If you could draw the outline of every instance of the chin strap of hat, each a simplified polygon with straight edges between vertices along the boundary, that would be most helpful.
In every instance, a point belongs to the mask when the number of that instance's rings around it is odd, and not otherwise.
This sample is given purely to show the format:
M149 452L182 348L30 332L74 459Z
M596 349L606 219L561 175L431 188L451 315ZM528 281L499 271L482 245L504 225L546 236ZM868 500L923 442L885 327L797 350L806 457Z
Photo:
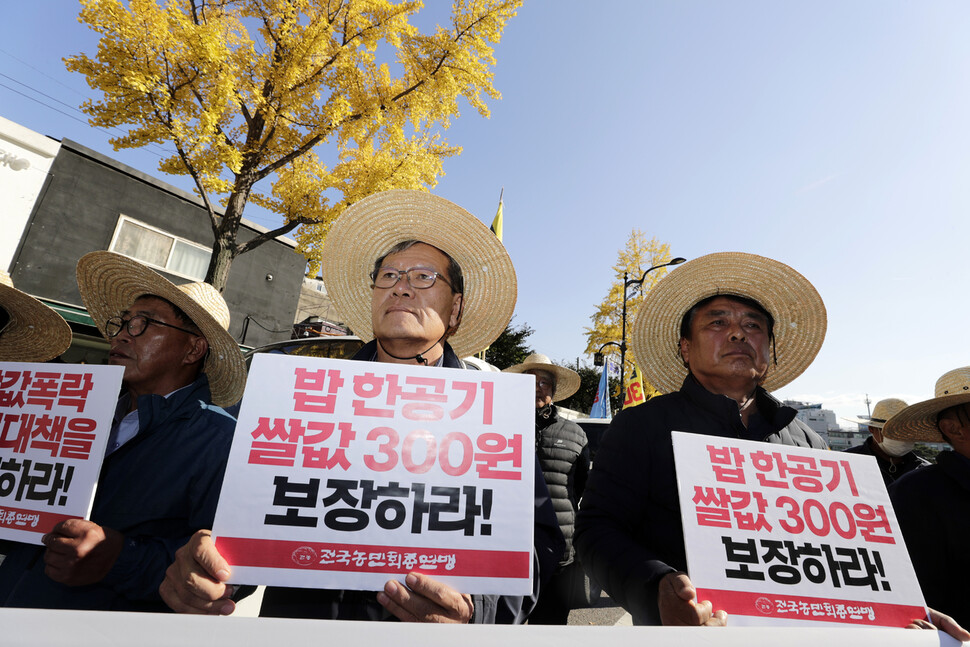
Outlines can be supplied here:
M383 345L379 339L377 339L378 344L385 354L395 359L402 360L414 360L420 365L428 366L429 362L423 355L431 350L440 343L442 343L447 337L455 332L460 324L463 313L464 305L464 301L463 294L459 293L461 298L456 326L448 327L440 338L424 351L409 357L397 356L389 352Z
M419 364L426 366L428 366L429 362L423 355L427 353L440 343L444 341L448 334L447 330L440 338L424 351L420 352L413 356L398 356L391 353L384 347L379 338L377 340L378 344L385 354L395 359L402 360L414 360Z

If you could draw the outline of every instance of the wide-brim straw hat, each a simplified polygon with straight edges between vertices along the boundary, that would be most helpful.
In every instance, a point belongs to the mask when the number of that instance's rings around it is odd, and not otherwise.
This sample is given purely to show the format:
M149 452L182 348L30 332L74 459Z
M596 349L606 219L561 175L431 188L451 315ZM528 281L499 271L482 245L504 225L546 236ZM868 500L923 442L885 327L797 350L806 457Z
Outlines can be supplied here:
M0 305L10 314L10 321L0 336L0 361L45 362L64 353L72 342L72 332L67 322L56 312L33 297L15 288L7 272L0 272Z
M687 373L679 352L680 326L683 316L700 300L721 295L746 297L759 303L774 319L774 328L776 365L771 354L767 375L761 386L770 392L788 384L802 374L815 358L823 343L827 324L825 305L814 286L802 275L787 265L769 258L742 252L724 252L706 255L685 263L662 278L645 296L640 306L631 330L631 345L646 381L665 394L679 390Z
M948 372L939 378L935 386L935 398L911 405L891 418L883 429L883 434L888 438L906 441L921 442L945 442L937 425L938 417L941 412L948 408L970 402L970 367L962 367Z
M88 312L103 335L108 339L105 326L108 319L119 316L139 298L147 295L161 297L181 309L200 330L208 342L209 350L203 369L207 375L213 404L221 406L233 405L241 399L245 387L246 373L244 360L238 345L228 332L230 314L227 304L219 292L208 283L193 283L177 286L166 278L135 260L112 252L97 251L86 254L79 260L76 271L79 290Z
M553 401L561 401L571 396L578 391L581 381L579 374L571 369L553 364L547 355L537 353L533 353L526 358L523 363L506 368L503 372L514 373L523 373L529 370L540 370L545 371L553 375L556 382L556 386L553 397Z
M321 259L322 276L329 295L343 318L355 334L365 341L373 340L370 275L375 261L400 242L414 240L431 245L451 256L461 268L464 279L463 315L458 329L447 341L459 357L472 355L486 348L504 331L513 314L517 295L516 274L510 258L502 243L478 218L448 200L418 190L389 190L369 196L350 206L333 224L327 236Z
M889 398L877 402L872 411L871 417L867 419L863 418L845 418L847 421L878 428L884 428L888 420L908 406L906 402L897 398Z

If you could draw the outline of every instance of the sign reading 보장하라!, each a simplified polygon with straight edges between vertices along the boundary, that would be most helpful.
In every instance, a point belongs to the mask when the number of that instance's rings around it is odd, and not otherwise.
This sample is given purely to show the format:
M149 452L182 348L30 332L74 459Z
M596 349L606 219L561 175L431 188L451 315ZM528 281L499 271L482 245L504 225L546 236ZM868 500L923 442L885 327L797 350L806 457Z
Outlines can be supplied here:
M0 538L35 544L58 523L69 518L88 518L124 373L123 367L67 364L0 362Z
M248 379L213 528L217 548L233 567L233 582L315 588L380 590L388 579L401 579L410 571L424 572L464 592L521 595L531 592L534 483L534 389L532 376L369 362L264 354L255 356Z
M826 623L903 627L914 619L926 617L924 601L880 472L874 457L677 432L672 437L689 573L699 600L710 600L715 610L727 611L731 625L816 625Z

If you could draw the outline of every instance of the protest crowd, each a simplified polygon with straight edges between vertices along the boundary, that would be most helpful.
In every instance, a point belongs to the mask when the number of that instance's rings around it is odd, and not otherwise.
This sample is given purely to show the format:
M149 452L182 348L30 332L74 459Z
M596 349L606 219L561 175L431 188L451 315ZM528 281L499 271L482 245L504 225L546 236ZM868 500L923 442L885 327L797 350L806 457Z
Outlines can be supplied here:
M644 378L663 394L615 415L591 465L586 435L578 425L562 417L556 405L579 388L579 375L538 353L505 371L534 391L534 465L528 469L528 442L506 447L531 477L531 548L517 573L527 582L517 595L466 591L419 567L365 590L329 585L326 571L298 586L266 585L259 615L269 617L462 623L565 624L583 579L592 579L640 625L721 626L732 616L703 596L691 575L678 488L677 433L760 443L758 453L828 449L824 441L771 394L808 370L822 345L826 329L826 306L809 280L782 262L746 253L722 251L689 261L664 277L646 296L631 327L631 346ZM246 388L247 372L241 352L229 332L229 311L220 293L205 283L177 285L133 259L100 250L83 256L77 267L77 283L87 310L110 345L109 365L124 368L89 516L60 519L37 543L9 540L0 543L0 603L6 607L165 612L229 615L259 581L238 581L233 544L214 536L232 445L251 431L236 428L245 398L261 398ZM413 380L443 380L432 368L463 369L463 358L487 348L509 324L517 297L516 271L500 240L476 217L447 200L419 191L393 190L371 195L350 206L332 226L323 252L322 273L328 292L352 331L366 343L351 360L367 380L388 368L417 367ZM962 595L962 578L970 575L970 555L962 545L970 520L970 366L942 375L933 399L911 405L896 399L879 401L868 424L871 437L850 452L875 457L928 609L897 626L940 630L969 641L970 609ZM58 314L4 280L0 287L0 362L33 364L37 376L71 344L71 330ZM336 496L377 502L374 519L384 527L398 524L399 485L358 481ZM274 495L288 511L274 517L282 539L288 528L316 524L294 500L322 494L314 483L299 484L280 477ZM268 442L252 441L252 454L267 464L292 464L296 446ZM331 402L312 389L338 379L331 370L325 378L298 369L308 412ZM472 525L487 519L491 499L471 485L453 496L478 511ZM352 510L327 522L345 529L348 545L368 518ZM300 429L304 455L333 466L336 456L307 449L312 423L288 420ZM949 443L932 466L913 452L915 442ZM754 556L755 539L723 540L728 554ZM516 477L484 463L474 468L499 480ZM442 523L436 511L412 520L414 525ZM737 570L757 579L745 558ZM455 376L447 384L476 389ZM11 447L8 421L1 447ZM499 433L487 442L506 443ZM0 479L0 495L11 489Z

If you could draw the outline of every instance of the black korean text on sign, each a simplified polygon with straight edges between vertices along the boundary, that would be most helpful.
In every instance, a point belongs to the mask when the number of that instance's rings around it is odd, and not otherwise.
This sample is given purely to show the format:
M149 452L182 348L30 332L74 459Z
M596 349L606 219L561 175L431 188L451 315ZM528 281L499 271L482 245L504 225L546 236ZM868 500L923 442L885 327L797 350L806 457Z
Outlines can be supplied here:
M74 467L56 463L35 462L29 459L20 460L12 458L0 458L0 500L12 496L14 501L43 501L49 504L62 506L67 503L67 494L73 475Z
M409 485L393 482L377 486L373 480L327 479L324 496L320 498L320 479L310 479L307 483L294 482L283 476L276 476L274 480L275 491L273 505L285 509L282 514L277 511L265 515L264 524L271 525L318 527L321 506L324 526L339 532L354 532L367 528L372 520L383 529L394 530L410 522L410 532L414 534L425 532L461 532L467 536L474 536L477 524L478 535L491 535L491 524L485 522L491 517L493 494L491 489L481 489L475 486L449 487L414 483Z
M868 587L875 591L891 591L890 583L885 579L885 572L879 551L863 548L833 547L827 544L799 543L788 540L762 539L757 541L753 538L737 540L727 536L721 536L729 566L725 571L725 576L734 579L763 581L767 578L779 584L794 586L800 584L803 579L816 584L821 584L829 580L834 587Z

